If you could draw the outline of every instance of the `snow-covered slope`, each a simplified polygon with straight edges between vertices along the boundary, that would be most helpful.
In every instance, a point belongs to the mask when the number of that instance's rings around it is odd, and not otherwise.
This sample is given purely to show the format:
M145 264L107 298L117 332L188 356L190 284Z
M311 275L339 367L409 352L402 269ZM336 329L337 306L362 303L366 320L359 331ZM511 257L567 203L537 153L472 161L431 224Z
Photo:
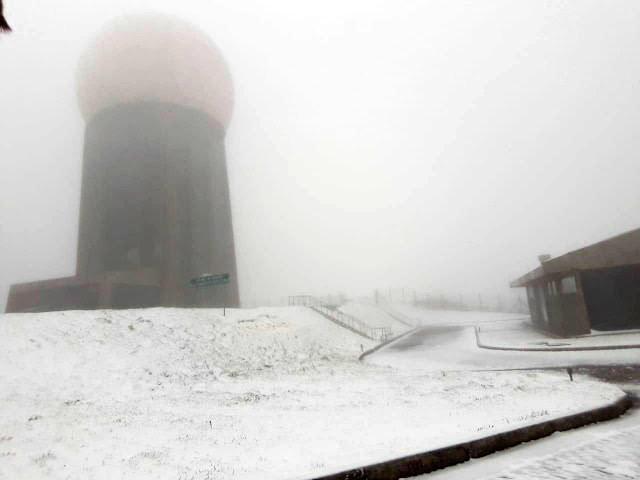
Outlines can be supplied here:
M252 376L273 369L284 374L304 371L319 361L353 360L361 352L361 345L366 348L375 344L333 323L303 306L245 310L227 310L224 318L220 309L158 309L54 312L38 314L9 314L0 318L0 374L7 378L23 378L25 373L35 380L46 381L64 378L68 381L91 374L99 373L117 381L149 380L159 375L165 381L182 382L196 378L214 380L220 377ZM53 376L42 376L46 371Z
M612 387L585 380L568 382L565 375L529 373L450 373L398 370L357 362L359 352L375 344L302 307L228 311L224 318L219 310L160 309L0 315L0 479L186 479L195 480L308 478L346 464L361 464L452 443L474 435L598 405L616 398L622 392Z
M388 315L385 311L374 304L363 301L353 301L339 307L340 310L368 324L373 327L391 327L394 336L402 333L413 328L400 322Z

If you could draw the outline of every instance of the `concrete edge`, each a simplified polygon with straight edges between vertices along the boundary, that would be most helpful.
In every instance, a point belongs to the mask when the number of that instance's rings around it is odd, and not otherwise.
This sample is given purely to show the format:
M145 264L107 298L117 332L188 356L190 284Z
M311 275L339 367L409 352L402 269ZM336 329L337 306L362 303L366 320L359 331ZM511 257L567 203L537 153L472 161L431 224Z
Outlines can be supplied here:
M640 333L640 329L631 329L629 330L623 330L615 331L617 330L607 331L598 331L592 330L592 333L583 335L579 335L571 338L595 338L613 336L623 335L634 334Z
M574 347L503 347L484 344L480 338L480 330L478 326L474 326L477 346L480 348L492 350L511 351L545 352L577 351L616 350L640 348L640 344L635 344L611 346L596 346Z
M312 478L312 480L397 480L401 478L420 475L461 463L473 458L477 458L530 441L548 436L555 432L569 430L593 423L609 420L619 416L629 409L632 403L629 395L625 395L610 404L589 410L495 434L479 439L429 451L410 455L362 467L346 470L336 473Z
M410 334L415 332L425 327L417 327L412 329L385 341L366 351L360 354L358 360L362 361L365 357L371 354L385 346L409 334Z

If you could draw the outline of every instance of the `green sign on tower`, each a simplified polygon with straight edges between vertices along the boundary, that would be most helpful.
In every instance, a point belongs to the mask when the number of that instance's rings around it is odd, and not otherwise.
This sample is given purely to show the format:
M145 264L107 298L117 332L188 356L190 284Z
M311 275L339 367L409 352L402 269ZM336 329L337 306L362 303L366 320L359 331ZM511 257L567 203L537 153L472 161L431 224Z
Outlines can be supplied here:
M190 287L201 287L217 285L224 284L228 284L230 277L229 273L225 273L221 274L204 274L197 277L192 278L189 282Z

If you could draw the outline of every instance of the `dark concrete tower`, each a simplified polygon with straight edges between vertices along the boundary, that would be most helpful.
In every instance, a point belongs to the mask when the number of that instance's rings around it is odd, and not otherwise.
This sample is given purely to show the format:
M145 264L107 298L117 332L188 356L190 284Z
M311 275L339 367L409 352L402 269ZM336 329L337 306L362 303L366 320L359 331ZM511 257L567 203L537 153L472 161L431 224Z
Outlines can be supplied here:
M32 310L71 308L120 308L150 306L239 306L239 299L229 191L224 143L233 105L233 91L230 73L220 52L207 35L188 23L164 15L142 15L117 19L106 26L95 38L81 59L78 71L78 95L81 112L86 122L76 276L51 287L73 289L82 302L69 302L70 292L48 295L50 306L27 305ZM206 273L230 273L230 284L190 289L188 280ZM38 282L41 290L54 281Z
M171 17L156 15L145 15L117 19L98 34L80 62L78 79L79 101L86 125L77 264L77 276L87 278L104 271L143 271L160 281L163 306L198 306L239 305L234 245L224 144L225 130L230 120L233 100L231 78L223 57L208 36L191 25ZM204 273L231 273L231 284L196 289L188 288L189 279Z

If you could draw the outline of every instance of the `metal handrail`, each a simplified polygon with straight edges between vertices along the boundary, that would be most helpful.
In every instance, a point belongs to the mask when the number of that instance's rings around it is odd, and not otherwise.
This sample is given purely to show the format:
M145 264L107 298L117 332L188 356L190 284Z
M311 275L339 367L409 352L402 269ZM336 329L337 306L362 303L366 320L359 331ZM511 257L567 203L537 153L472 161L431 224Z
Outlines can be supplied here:
M329 317L338 323L343 325L369 338L376 340L385 340L391 337L393 331L388 327L374 327L348 314L337 309L332 309L322 304L320 300L315 297L308 295L300 296L289 296L289 306L303 306L311 308Z

